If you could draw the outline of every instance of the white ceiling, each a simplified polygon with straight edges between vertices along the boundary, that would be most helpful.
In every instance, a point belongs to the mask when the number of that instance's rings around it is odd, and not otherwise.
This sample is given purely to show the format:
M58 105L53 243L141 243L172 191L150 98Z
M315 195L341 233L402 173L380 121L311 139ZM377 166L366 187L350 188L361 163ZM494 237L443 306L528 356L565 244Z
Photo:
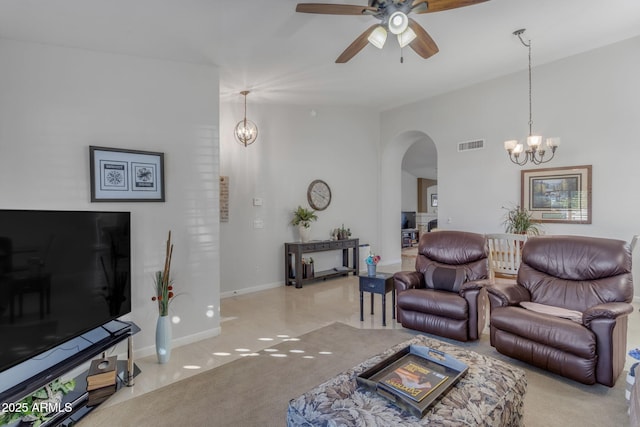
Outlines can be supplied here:
M526 37L532 40L534 66L635 36L640 35L640 0L492 0L476 5L437 13L412 15L430 34L440 48L440 52L426 61L409 49L404 48L404 64L399 64L400 49L391 37L382 51L368 45L347 64L334 64L335 59L354 39L376 21L371 17L304 14L294 12L297 0L0 0L0 37L139 56L217 65L220 69L221 101L241 101L240 90L252 90L249 101L313 105L361 105L383 110L524 69L527 65L527 51L511 33L518 28L527 28ZM321 0L320 2L365 5L367 0Z
M319 105L355 105L371 107L381 111L527 68L527 51L512 32L526 27L525 38L531 40L534 66L640 35L640 0L490 0L484 3L442 12L411 16L427 30L441 51L425 61L408 48L404 48L404 63L400 63L400 49L391 36L382 51L369 45L346 64L334 64L335 59L358 36L376 21L374 17L303 14L294 12L298 0L0 0L0 37L107 52L219 66L221 101L242 102L240 90L251 89L249 102ZM436 158L434 144L419 140L407 153L402 168L417 176L435 178ZM319 0L326 3L366 5L368 0Z

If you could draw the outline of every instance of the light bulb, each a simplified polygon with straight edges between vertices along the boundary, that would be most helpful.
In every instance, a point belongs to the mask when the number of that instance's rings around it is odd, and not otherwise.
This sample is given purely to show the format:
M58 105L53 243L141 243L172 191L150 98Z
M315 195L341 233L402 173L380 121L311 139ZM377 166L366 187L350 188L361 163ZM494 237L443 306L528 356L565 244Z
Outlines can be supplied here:
M408 25L408 18L406 14L400 11L395 11L390 17L388 23L388 28L391 33L398 35L402 33L407 29Z

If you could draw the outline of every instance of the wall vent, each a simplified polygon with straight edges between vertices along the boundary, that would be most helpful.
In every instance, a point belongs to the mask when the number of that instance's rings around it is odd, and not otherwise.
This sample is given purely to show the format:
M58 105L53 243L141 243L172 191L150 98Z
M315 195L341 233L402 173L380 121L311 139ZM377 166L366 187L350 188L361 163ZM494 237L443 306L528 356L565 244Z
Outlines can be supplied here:
M484 139L477 139L479 140L475 140L463 142L458 143L458 152L473 150L484 149Z

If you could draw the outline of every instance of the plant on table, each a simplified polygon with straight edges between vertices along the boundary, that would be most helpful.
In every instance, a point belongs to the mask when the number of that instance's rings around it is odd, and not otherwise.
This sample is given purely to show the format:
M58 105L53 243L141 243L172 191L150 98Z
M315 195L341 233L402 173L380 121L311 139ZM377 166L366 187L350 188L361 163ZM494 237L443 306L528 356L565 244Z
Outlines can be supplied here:
M530 211L519 206L516 206L511 208L502 208L507 210L506 215L505 213L503 223L506 233L532 235L540 235L540 223L534 220Z
M301 207L303 206L299 206L293 213L293 218L290 223L295 226L301 226L305 228L309 228L312 221L316 221L318 218L314 211Z
M367 265L377 265L381 259L381 257L370 251L368 256L365 261Z

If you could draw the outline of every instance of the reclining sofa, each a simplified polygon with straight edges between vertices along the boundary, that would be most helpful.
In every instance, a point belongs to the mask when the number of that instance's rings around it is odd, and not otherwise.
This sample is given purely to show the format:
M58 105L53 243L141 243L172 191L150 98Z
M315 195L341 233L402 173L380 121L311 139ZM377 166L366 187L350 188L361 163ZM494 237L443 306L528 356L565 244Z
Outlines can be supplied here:
M529 238L524 246L516 283L487 285L490 307L490 343L501 353L585 384L601 383L612 388L623 369L625 360L628 315L632 312L633 285L631 271L631 253L626 241L578 236L544 236Z

